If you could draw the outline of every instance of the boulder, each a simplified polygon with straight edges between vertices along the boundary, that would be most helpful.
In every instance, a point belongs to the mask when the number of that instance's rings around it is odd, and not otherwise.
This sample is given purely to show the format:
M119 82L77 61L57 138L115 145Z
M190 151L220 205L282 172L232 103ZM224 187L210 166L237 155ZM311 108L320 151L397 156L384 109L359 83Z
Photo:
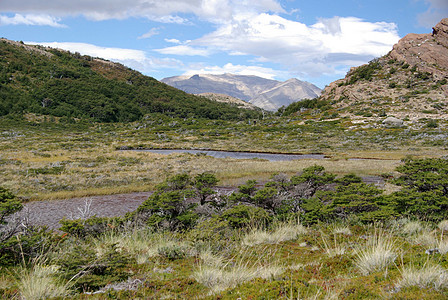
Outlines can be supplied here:
M382 123L387 127L402 127L403 125L403 120L399 119L395 117L386 117L388 118L384 119Z

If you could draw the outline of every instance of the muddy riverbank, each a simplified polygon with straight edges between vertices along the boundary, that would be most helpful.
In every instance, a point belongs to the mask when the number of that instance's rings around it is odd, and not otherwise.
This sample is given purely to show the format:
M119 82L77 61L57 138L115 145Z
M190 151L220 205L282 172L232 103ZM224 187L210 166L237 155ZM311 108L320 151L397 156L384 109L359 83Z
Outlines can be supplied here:
M49 229L57 229L61 226L59 221L64 218L70 219L87 218L95 215L98 217L110 217L119 216L136 210L153 192L140 192L138 193L107 195L59 200L39 201L28 202L24 204L24 209L14 216L25 217L28 219L28 224L39 226L48 226ZM364 176L363 181L369 184L373 184L381 188L384 186L384 178L377 176ZM229 194L236 190L236 187L218 187L217 192L221 194ZM260 182L259 187L264 185Z

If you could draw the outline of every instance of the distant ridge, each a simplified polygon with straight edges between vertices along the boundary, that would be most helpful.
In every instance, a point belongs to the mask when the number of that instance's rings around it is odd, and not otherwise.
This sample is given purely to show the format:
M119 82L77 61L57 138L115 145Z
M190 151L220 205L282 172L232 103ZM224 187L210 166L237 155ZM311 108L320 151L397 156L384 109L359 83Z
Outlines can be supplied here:
M161 81L167 84L192 94L212 93L217 94L225 94L243 100L263 109L274 111L281 107L306 98L310 99L320 96L321 90L313 84L295 79L291 79L284 82L253 76L226 74L221 75L201 74L197 74L192 76L176 76L163 79Z

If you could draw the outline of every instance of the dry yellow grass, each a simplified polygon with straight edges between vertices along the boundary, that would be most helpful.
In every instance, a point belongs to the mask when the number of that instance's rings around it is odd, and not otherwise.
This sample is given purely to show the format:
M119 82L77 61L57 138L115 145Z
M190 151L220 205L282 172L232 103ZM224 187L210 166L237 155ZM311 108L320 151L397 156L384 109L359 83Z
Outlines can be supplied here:
M302 143L288 138L288 133L267 134L260 131L249 132L241 131L239 135L230 130L224 134L224 139L209 136L210 127L186 134L173 132L160 133L167 138L158 138L156 133L149 130L141 132L131 125L107 125L97 124L85 132L40 131L10 130L3 132L0 141L0 186L4 186L20 196L33 200L54 199L98 195L146 191L173 174L186 172L193 175L204 172L213 172L220 180L220 184L236 186L252 178L260 182L268 180L273 173L284 173L290 176L305 168L316 164L324 166L327 171L341 175L352 173L362 176L367 175L379 175L383 173L392 173L406 155L425 156L441 156L436 148L426 148L420 146L418 150L409 150L402 147L392 151L338 149L341 147L341 136L321 133L322 141L333 147L324 150L332 158L321 160L310 159L274 162L257 159L241 160L228 158L223 159L187 154L160 155L147 152L125 151L115 151L117 147L128 145L147 147L176 148L199 148L238 151L250 150L268 152L312 152L320 140L315 138L317 134L304 132L303 136L312 138ZM44 174L38 169L51 169L56 166L62 166L63 170L57 174ZM395 190L394 186L385 186L389 192ZM204 139L198 132L206 134Z
M181 154L163 155L146 152L124 151L117 151L113 148L101 145L91 149L57 150L41 152L17 151L2 151L2 158L7 162L1 166L3 175L0 181L0 185L10 189L21 196L25 196L33 200L53 199L144 191L151 189L167 177L173 174L185 172L195 174L206 172L212 172L219 178L222 185L239 185L250 179L261 181L267 181L273 173L283 173L292 175L307 167L317 164L325 167L327 171L341 175L349 173L354 173L358 175L377 175L382 173L391 172L400 164L399 160L366 160L326 159L322 160L310 159L274 162L257 159L242 160L229 158L219 159L206 156L200 156L189 154ZM38 169L51 169L58 166L63 166L63 171L58 174L51 174L39 173Z

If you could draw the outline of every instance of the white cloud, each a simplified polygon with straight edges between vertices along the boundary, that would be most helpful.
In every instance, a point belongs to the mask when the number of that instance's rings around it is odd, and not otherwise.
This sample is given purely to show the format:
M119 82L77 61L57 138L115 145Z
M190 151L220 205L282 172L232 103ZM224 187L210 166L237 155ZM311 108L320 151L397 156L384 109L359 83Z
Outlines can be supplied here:
M164 38L165 42L175 44L182 44L182 42L177 39L165 39Z
M73 43L53 42L49 43L29 42L25 42L28 44L36 44L48 47L63 49L73 52L78 52L83 55L88 55L94 57L98 57L112 61L121 63L129 67L144 73L150 73L165 68L178 68L183 66L183 63L177 60L168 58L159 59L161 58L148 57L144 51L136 50L132 49L116 48L100 47L95 45L83 43Z
M61 19L47 15L43 15L29 14L25 15L19 14L15 14L12 18L4 15L0 15L0 25L29 25L40 26L63 27L67 27L64 25L59 23Z
M419 15L418 18L420 25L430 28L436 25L441 19L446 18L448 17L448 1L446 0L423 0L430 5L427 11Z
M358 65L364 63L373 58L386 54L399 39L396 24L381 22L375 23L367 22L357 18L342 18L324 19L311 26L298 22L285 19L277 15L263 14L242 14L235 17L233 21L219 26L217 30L189 43L190 48L197 47L205 48L211 51L221 50L233 55L242 54L256 56L258 61L280 63L299 76L317 76L323 74L334 74L341 65ZM170 51L164 51L170 48L160 49L159 52L169 54Z
M131 49L116 48L100 47L95 45L84 43L57 42L40 43L31 42L26 43L33 44L38 44L47 47L58 48L66 50L73 52L78 52L84 55L88 55L94 57L98 57L109 60L134 60L141 61L146 58L145 52L143 51Z
M175 46L167 47L162 49L158 49L154 50L162 54L169 55L190 56L208 56L213 52L209 49L196 48L186 45L177 45L179 46Z
M219 66L212 66L192 65L188 65L189 69L183 75L208 74L214 74L216 75L228 73L240 75L252 75L270 79L281 77L287 77L287 74L285 72L274 70L274 69L257 66L235 65L228 63L221 67Z
M159 33L159 28L153 28L146 33L138 37L138 39L146 39L159 34L160 32Z
M268 11L275 12L283 12L281 5L275 0L261 0L257 1L241 0L98 0L94 1L88 0L69 1L65 0L47 0L43 1L29 0L17 0L13 1L2 1L2 11L11 12L30 13L28 12L47 14L56 16L79 15L83 15L94 20L119 19L123 19L131 17L144 17L162 22L177 23L183 23L187 20L175 15L180 14L193 14L210 21L219 23L232 18L234 14L243 11L264 12Z

